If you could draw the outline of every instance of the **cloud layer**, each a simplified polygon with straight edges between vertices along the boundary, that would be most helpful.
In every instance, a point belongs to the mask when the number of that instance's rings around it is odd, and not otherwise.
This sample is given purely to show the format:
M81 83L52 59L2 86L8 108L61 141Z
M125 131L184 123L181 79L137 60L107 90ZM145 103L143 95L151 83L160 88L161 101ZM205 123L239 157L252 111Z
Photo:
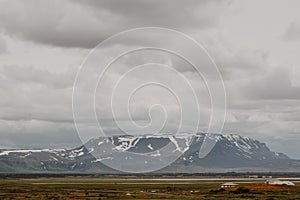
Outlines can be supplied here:
M298 54L300 29L297 8L297 2L287 3L276 1L262 4L258 1L243 3L236 1L199 1L195 0L183 1L151 1L141 0L113 2L109 0L101 0L79 1L75 0L55 1L41 1L1 0L0 5L0 140L0 147L69 147L81 144L73 124L72 105L72 89L76 74L82 62L92 48L105 39L121 31L136 27L157 26L179 30L193 37L206 48L218 66L226 85L228 109L224 132L245 135L266 141L273 150L285 152L294 157L300 158L297 142L300 138L299 132L300 106L300 87L296 84L298 78L295 72L299 69L300 61ZM116 62L107 73L107 78L102 86L102 90L97 90L97 117L113 135L119 131L112 119L109 102L106 98L112 88L111 83L134 66L149 62L156 62L170 65L188 79L197 91L200 102L202 119L200 129L205 128L210 118L211 106L208 92L205 83L192 67L174 55L155 51L143 51L128 55ZM138 92L130 106L133 119L142 126L149 122L148 110L150 105L159 102L165 104L171 117L166 130L172 130L178 122L178 105L172 95L168 95L160 88L144 88L148 96ZM104 47L103 51L112 52L130 45L135 45L144 38L139 36ZM144 79L142 75L130 79L129 85ZM265 17L257 8L269 9L269 17ZM179 89L182 83L171 80ZM167 39L157 37L157 44ZM158 75L167 78L172 78L162 72ZM178 41L173 41L173 45L182 46ZM285 8L284 13L280 12L284 4ZM268 27L271 31L265 31L264 27Z
M210 27L218 22L220 15L218 13L221 12L223 5L214 1L200 1L192 0L187 3L177 0L171 3L167 0L163 0L158 3L154 1L136 0L129 2L125 1L119 2L112 2L108 0L94 1L95 0L87 1L63 1L39 2L32 0L25 2L17 0L11 1L2 1L3 6L0 9L0 20L2 30L11 35L36 42L55 46L89 48L96 46L101 41L118 32L132 28L150 26L154 26L178 29L189 28L189 29ZM211 12L216 13L212 16Z

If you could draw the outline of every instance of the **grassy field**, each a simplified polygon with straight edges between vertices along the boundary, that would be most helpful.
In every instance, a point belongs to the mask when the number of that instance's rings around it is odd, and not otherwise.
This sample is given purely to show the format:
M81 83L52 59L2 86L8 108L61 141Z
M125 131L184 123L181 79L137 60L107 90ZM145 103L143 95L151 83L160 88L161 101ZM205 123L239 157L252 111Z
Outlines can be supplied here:
M264 185L262 180L258 179L232 180L220 180L214 179L210 180L178 179L166 179L162 180L154 179L124 179L92 178L45 178L23 179L0 179L0 199L149 199L153 200L158 199L270 199L300 199L300 185L292 186L272 186ZM220 190L220 184L229 181L238 183L240 188L236 188L224 191Z

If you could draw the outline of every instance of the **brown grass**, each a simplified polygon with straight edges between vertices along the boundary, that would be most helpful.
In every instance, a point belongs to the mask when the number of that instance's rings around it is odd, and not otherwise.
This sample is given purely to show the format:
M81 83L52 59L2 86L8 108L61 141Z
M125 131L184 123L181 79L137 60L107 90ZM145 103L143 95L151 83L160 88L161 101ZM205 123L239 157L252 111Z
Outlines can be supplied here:
M300 184L293 187L289 186L275 186L255 183L255 184L242 183L238 186L250 189L250 192L245 194L235 194L230 191L218 191L222 182L211 182L205 183L201 182L197 183L187 184L182 181L177 182L181 184L171 184L175 181L170 182L164 181L165 182L150 180L140 180L141 184L132 184L132 180L120 179L109 180L97 179L73 179L66 178L56 179L51 178L47 179L0 179L0 199L74 199L149 199L153 200L158 199L191 199L189 200L199 199L270 199L278 200L285 199L300 199ZM230 190L235 190L238 188L227 188Z
M251 190L286 190L294 187L298 187L296 186L291 186L279 185L275 185L259 184L249 184L251 185L246 185L245 187Z

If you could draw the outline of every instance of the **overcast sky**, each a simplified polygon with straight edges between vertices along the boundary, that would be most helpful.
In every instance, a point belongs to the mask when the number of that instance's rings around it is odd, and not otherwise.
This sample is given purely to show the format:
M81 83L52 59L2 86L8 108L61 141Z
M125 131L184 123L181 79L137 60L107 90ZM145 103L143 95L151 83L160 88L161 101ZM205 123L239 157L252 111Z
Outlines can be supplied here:
M66 0L39 1L35 0L0 0L0 148L33 148L48 147L69 148L79 145L80 141L75 129L72 112L72 89L76 74L83 60L98 43L118 32L132 28L152 26L168 28L180 31L192 37L205 47L218 66L225 83L227 98L227 115L223 133L232 133L251 137L267 143L271 150L285 153L294 158L300 158L299 148L300 136L300 19L299 11L300 2L296 0L284 1L271 0L267 1L252 0L246 1L222 0L190 0L184 1L170 0L124 0L120 1L104 0L90 0L86 1ZM161 52L143 51L127 57L117 62L112 70L108 72L107 81L103 86L102 91L97 92L97 114L106 130L116 133L115 125L107 112L109 107L104 104L112 78L134 65L141 64L151 59L166 64L170 64L188 78L203 95L201 103L204 114L202 125L207 121L205 113L209 113L206 105L209 101L205 96L204 85L198 84L194 73L185 63ZM146 88L148 96L137 95L133 110L133 119L142 125L148 119L144 109L151 104L159 102L165 104L176 122L178 106L175 101L160 90ZM127 41L120 44L119 48L134 44ZM114 46L105 47L113 50Z

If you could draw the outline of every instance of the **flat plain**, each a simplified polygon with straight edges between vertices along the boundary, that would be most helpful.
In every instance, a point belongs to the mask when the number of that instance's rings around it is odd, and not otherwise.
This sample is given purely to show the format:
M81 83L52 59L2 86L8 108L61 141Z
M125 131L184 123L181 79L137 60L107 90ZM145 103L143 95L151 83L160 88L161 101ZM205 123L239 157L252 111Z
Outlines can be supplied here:
M296 182L296 186L273 186L264 184L265 179L241 178L187 178L168 178L164 179L154 178L98 178L76 177L59 177L55 178L39 177L33 178L0 178L0 199L153 199L151 200L160 199L265 199L269 200L294 199L300 199L300 184ZM220 185L225 182L234 182L239 184L238 187L225 190L220 189Z

